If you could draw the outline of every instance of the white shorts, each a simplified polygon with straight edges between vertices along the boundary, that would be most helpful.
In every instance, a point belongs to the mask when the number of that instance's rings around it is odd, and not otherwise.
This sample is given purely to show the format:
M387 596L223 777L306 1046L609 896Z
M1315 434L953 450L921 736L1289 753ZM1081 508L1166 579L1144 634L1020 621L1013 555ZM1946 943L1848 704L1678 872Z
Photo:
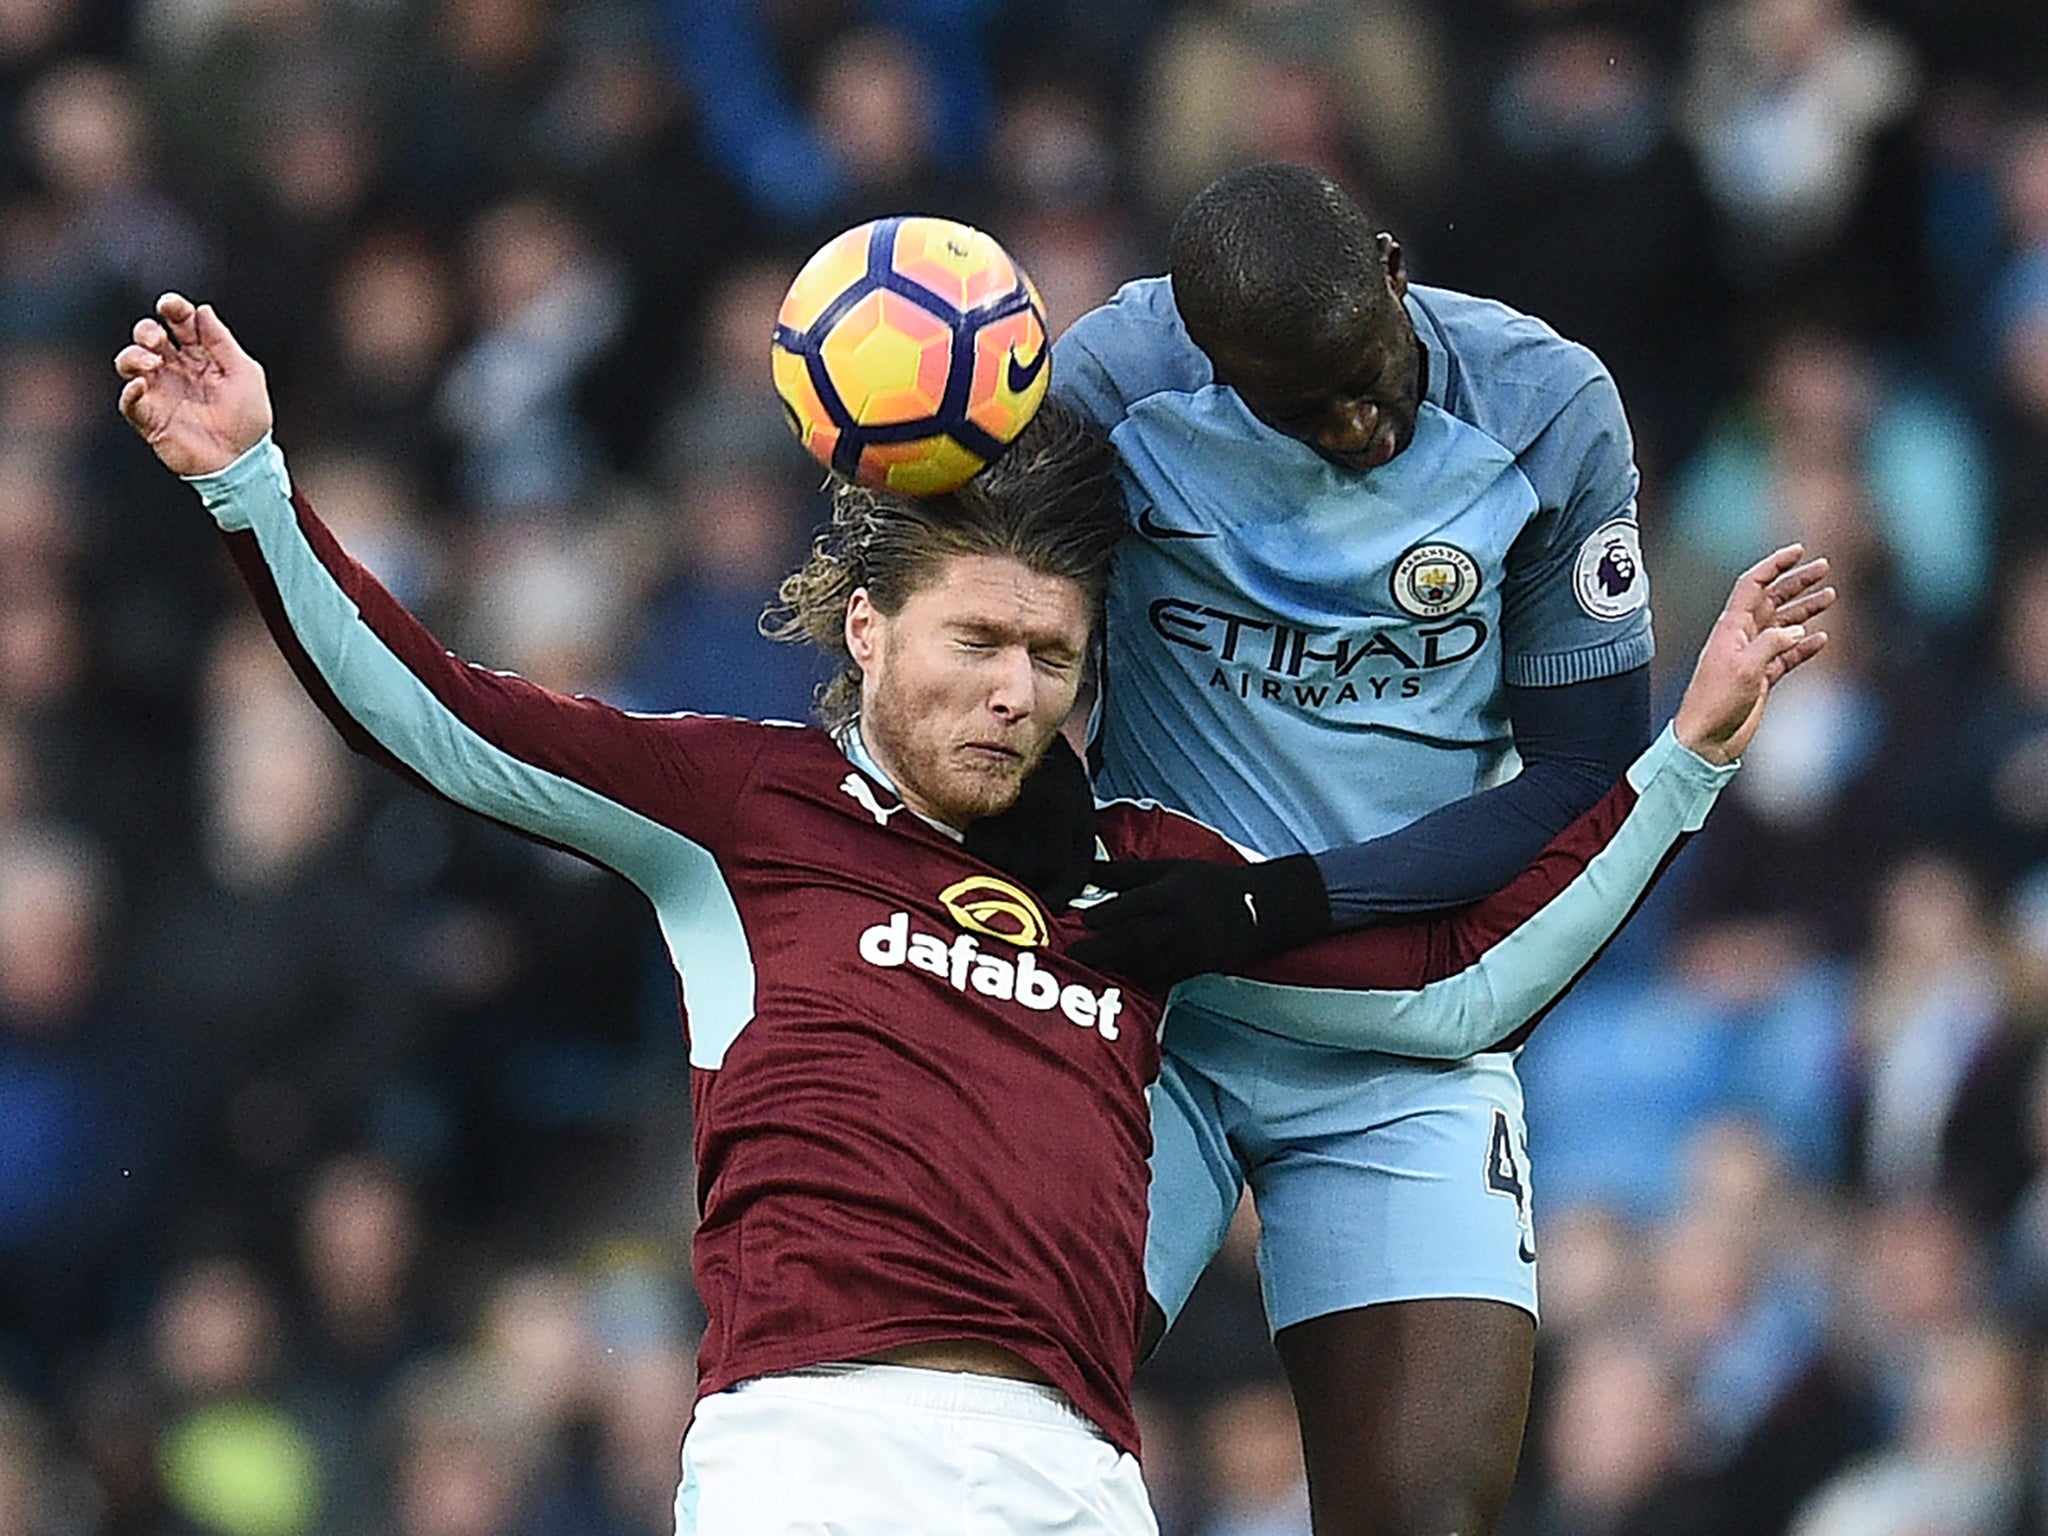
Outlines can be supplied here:
M1158 1536L1136 1459L1115 1447L1055 1388L991 1377L888 1365L840 1364L758 1378L700 1400L682 1447L682 1478L676 1501L676 1536L1098 1536Z

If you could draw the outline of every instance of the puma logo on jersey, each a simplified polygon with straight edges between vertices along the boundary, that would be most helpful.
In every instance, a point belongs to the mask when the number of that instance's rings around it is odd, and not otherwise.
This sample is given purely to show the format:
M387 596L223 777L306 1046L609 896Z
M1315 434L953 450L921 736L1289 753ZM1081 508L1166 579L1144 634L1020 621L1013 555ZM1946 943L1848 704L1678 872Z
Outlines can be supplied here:
M849 772L839 788L870 814L878 825L886 826L890 817L904 809L902 802L885 810L879 804L866 780L860 774Z
M1094 1029L1106 1042L1119 1039L1120 989L1111 986L1098 993L1079 983L1064 984L1038 963L1030 949L1018 950L1014 959L983 951L975 934L959 933L949 939L942 935L911 931L909 912L897 911L884 921L871 925L860 934L858 949L862 959L879 968L909 967L925 972L958 992L972 991L999 1001L1013 1001L1038 1013L1058 1011L1077 1027Z

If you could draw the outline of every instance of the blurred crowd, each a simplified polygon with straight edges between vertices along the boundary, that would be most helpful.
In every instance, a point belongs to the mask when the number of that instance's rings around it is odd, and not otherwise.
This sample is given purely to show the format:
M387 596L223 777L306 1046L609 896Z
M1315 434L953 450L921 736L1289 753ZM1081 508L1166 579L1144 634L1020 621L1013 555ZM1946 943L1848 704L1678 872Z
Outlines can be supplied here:
M1600 350L1632 409L1667 702L1735 569L1795 536L1838 564L1837 644L1782 692L1729 799L1634 926L1526 1050L1545 1308L1535 1412L1508 1536L2030 1536L2048 1529L2048 81L2048 6L2018 0L0 0L0 1536L652 1536L667 1531L698 1316L686 1276L693 1178L675 991L646 912L609 876L465 818L347 756L271 649L197 505L117 420L109 358L159 290L210 298L268 368L294 473L351 548L465 655L636 707L802 717L815 673L754 621L819 516L818 477L789 441L766 381L768 327L783 284L823 236L882 212L944 212L993 230L1038 279L1057 329L1159 260L1171 214L1213 174L1250 158L1310 161L1335 173L1404 241L1415 278L1510 300ZM1166 1536L1306 1536L1298 1448L1257 1302L1248 1218L1142 1383L1150 1478Z

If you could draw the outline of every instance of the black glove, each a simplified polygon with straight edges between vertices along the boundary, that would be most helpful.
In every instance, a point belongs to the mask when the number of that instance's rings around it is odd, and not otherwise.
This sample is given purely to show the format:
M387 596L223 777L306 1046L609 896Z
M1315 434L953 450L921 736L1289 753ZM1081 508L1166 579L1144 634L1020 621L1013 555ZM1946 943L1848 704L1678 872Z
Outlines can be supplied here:
M1086 769L1063 737L1056 735L1036 768L1024 782L1017 800L1005 812L970 823L964 834L965 850L1026 884L1054 913L1063 910L1088 882L1096 850L1095 803Z
M1198 860L1129 860L1096 864L1091 883L1124 893L1087 909L1082 916L1092 935L1071 947L1069 954L1082 963L1126 976L1146 990L1162 997L1175 983L1199 973L1232 971L1324 936L1332 924L1323 876L1311 855L1299 854L1246 866Z

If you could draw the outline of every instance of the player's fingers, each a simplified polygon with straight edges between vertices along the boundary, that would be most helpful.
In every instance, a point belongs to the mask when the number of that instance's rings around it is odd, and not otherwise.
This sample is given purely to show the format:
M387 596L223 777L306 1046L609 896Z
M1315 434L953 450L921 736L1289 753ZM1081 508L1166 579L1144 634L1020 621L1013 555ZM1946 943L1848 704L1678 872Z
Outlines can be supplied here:
M132 329L131 337L134 344L158 352L167 352L172 350L171 338L163 325L153 317L146 316L138 320Z
M1817 557L1800 564L1778 576L1766 587L1766 594L1774 602L1783 604L1824 581L1831 569L1826 557Z
M1770 676L1772 667L1780 657L1794 650L1807 638L1808 632L1800 625L1774 625L1761 630L1745 648L1742 659L1745 667Z
M1777 652L1766 664L1765 675L1768 682L1774 685L1794 669L1812 659L1825 648L1828 638L1824 631L1812 631L1806 633L1799 641Z
M195 307L189 299L175 291L168 291L160 295L154 307L156 315L161 319L175 341L181 346L190 344L197 339L194 327Z
M132 344L119 351L114 360L115 372L124 379L137 379L162 367L164 359L158 352L143 344Z
M1807 624L1831 607L1837 596L1834 587L1822 587L1807 592L1792 600L1777 606L1773 621L1779 624Z
M1804 554L1804 547L1797 542L1779 548L1743 572L1738 578L1728 606L1732 608L1748 606L1753 594L1764 590L1783 573L1798 564Z
M1772 621L1775 605L1771 592L1772 585L1786 572L1795 567L1803 556L1803 545L1791 544L1780 548L1745 570L1731 588L1720 618L1748 636Z
M1756 681L1771 676L1771 668L1779 656L1795 647L1804 639L1807 632L1798 625L1777 625L1764 627L1745 641L1735 659L1735 676L1742 680L1739 685L1746 690L1755 686Z
M131 379L123 388L119 397L118 406L123 415L133 421L147 390L147 378L137 377Z
M229 329L219 317L211 304L204 304L198 307L194 317L195 333L199 342L216 361L226 366L248 363L252 361Z

